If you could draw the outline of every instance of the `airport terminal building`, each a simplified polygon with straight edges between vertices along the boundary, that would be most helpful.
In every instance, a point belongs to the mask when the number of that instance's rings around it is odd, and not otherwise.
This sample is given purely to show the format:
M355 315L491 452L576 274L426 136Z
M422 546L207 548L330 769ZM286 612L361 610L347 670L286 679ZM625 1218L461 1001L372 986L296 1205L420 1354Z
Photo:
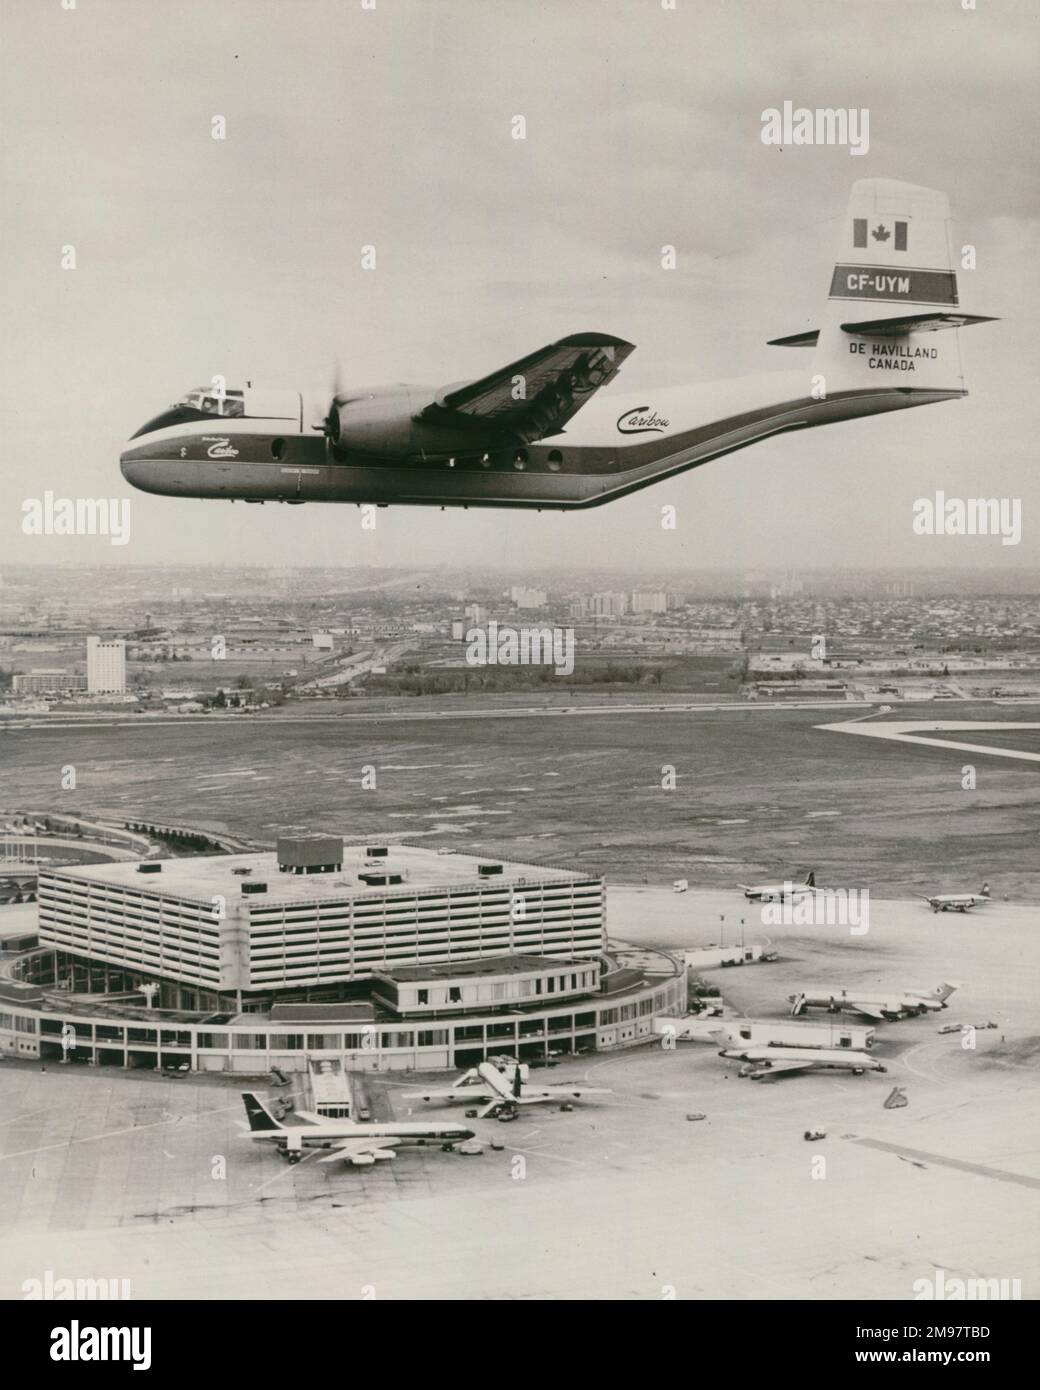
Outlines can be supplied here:
M346 845L336 836L283 837L274 852L147 860L41 869L39 877L39 948L8 961L0 987L0 1052L134 1066L173 1066L254 1074L270 1069L304 1070L314 1058L339 1058L348 1066L437 1069L508 1053L530 1059L566 1052L628 1046L652 1037L654 1016L685 1010L685 970L663 952L635 967L607 943L604 882L599 876L395 844Z

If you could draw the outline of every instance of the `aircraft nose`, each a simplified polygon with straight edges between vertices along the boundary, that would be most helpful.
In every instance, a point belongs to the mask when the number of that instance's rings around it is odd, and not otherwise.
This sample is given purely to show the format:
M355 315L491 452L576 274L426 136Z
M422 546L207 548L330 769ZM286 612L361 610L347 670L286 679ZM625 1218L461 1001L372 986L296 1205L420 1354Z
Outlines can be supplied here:
M140 450L132 448L128 445L120 455L120 470L125 480L135 488L142 491L161 494L165 492L167 480L164 476L163 461L140 456Z

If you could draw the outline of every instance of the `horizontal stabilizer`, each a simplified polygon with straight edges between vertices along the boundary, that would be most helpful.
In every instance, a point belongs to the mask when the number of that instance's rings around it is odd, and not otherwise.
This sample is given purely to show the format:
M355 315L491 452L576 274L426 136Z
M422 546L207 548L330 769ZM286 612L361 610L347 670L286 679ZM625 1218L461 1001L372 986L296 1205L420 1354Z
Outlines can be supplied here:
M819 337L819 329L791 335L767 341L767 345L774 346L797 347L811 347L816 345Z
M841 327L844 332L851 334L894 335L913 332L937 331L943 329L957 328L983 322L999 321L993 317L972 315L955 312L931 312L912 315L905 315L853 323L842 323Z

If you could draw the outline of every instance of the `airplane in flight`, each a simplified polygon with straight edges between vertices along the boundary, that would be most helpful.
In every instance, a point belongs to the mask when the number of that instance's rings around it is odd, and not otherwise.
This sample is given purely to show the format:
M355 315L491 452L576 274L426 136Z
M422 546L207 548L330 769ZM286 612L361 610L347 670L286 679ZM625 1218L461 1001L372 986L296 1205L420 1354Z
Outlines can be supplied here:
M978 894L963 893L959 894L940 894L932 896L921 895L930 905L934 912L956 911L964 913L976 906L987 903L991 901L989 884L985 882Z
M812 1070L847 1070L858 1076L869 1071L884 1073L888 1068L868 1053L846 1049L830 1049L810 1047L786 1047L764 1044L741 1043L733 1046L729 1035L721 1030L717 1035L718 1041L729 1041L731 1045L723 1047L718 1054L721 1058L741 1060L747 1066L740 1072L754 1080L774 1081L785 1075Z
M462 1075L451 1087L429 1089L407 1093L403 1098L448 1103L486 1101L484 1107L476 1112L478 1118L496 1115L501 1119L516 1119L519 1107L534 1104L557 1103L569 1107L572 1100L580 1100L590 1095L610 1094L610 1089L575 1085L530 1086L522 1073L527 1069L519 1065L513 1067L511 1075L488 1062L484 1062Z
M825 1008L830 1012L854 1012L877 1021L885 1019L892 1020L947 1008L947 999L955 992L956 985L942 983L929 992L913 990L883 994L876 994L854 989L831 990L825 987L808 987L787 997L792 1006L791 1015L798 1016L808 1008L819 1007Z
M480 377L437 387L396 384L368 388L340 382L322 392L229 387L222 377L188 392L138 428L121 453L121 469L128 482L146 492L178 497L290 503L331 502L573 510L597 506L781 433L965 397L958 328L991 320L961 312L948 232L950 212L946 194L898 181L868 178L854 184L818 324L770 341L769 346L814 351L807 365L796 370L672 388L628 388L619 372L635 345L603 331L572 333Z
M245 1091L242 1095L248 1121L248 1138L253 1141L273 1143L290 1163L300 1162L306 1148L329 1148L333 1151L319 1162L326 1163L342 1160L357 1166L370 1166L378 1161L394 1159L394 1149L403 1143L424 1144L437 1141L447 1150L460 1143L474 1138L474 1131L457 1125L431 1125L420 1123L357 1123L346 1120L331 1120L308 1111L297 1112L298 1123L282 1124L255 1093Z
M793 900L816 891L814 871L809 871L801 884L789 882L751 886L738 883L748 901L767 902Z

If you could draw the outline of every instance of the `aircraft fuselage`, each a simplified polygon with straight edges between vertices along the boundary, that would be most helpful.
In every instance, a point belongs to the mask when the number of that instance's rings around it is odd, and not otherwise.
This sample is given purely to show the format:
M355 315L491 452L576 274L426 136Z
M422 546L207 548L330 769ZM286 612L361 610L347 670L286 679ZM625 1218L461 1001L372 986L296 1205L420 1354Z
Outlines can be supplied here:
M131 439L121 455L122 473L132 485L147 492L179 497L289 503L318 502L527 508L568 510L596 506L776 434L959 397L964 392L883 384L812 398L807 372L783 372L690 388L623 390L619 381L597 393L560 434L531 443L487 446L482 434L417 418L417 404L430 399L430 389L400 386L363 393L351 400L338 445L321 432L322 398L310 393L277 393L283 404L276 415L152 422Z

